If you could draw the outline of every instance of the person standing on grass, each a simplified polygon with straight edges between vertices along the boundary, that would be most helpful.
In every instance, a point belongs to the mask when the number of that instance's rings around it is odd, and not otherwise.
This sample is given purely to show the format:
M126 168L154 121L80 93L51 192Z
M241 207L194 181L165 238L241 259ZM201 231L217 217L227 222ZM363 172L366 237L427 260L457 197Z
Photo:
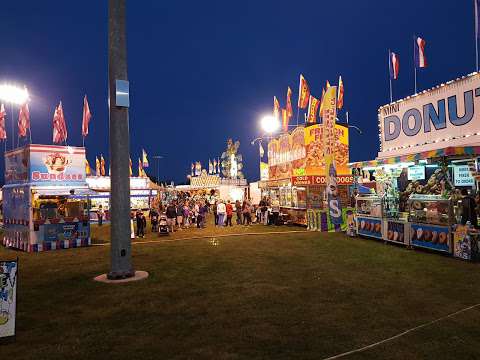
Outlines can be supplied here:
M194 205L193 211L194 213L195 221L197 225L197 228L200 228L200 205L198 201L196 201Z
M229 199L226 205L226 226L232 226L233 208L232 204L231 203Z
M260 221L265 225L267 225L268 221L268 203L266 197L263 197L259 204L260 212L261 212Z
M184 224L185 228L189 228L191 214L189 206L188 201L184 204L183 211Z
M246 200L245 199L242 206L243 224L249 226L251 223L251 211L249 202Z
M176 208L174 204L175 203L170 202L166 209L167 223L170 232L174 232L175 223L176 217Z
M183 209L183 205L179 202L177 206L176 207L176 215L178 227L178 230L182 230L183 222L183 214L184 210Z
M205 203L200 206L199 216L200 218L200 228L205 228L206 226L207 214L209 210L209 206L207 201L205 201Z
M278 223L279 216L280 210L280 204L278 199L274 199L272 203L272 210L273 220L272 218L273 225L277 225Z
M236 219L236 223L237 225L241 225L243 221L242 218L242 206L239 200L236 200L235 205Z
M151 219L152 232L157 232L158 224L158 216L159 216L157 211L155 210L157 209L152 208L149 213L150 221Z
M212 205L211 203L211 208L213 213L214 219L214 225L217 226L219 225L217 207L218 209L218 203L216 200Z
M138 210L136 215L137 231L137 237L145 238L144 237L145 235L146 219L143 213L139 210Z
M103 222L104 212L102 205L99 205L99 207L97 213L98 225L101 226L102 226Z
M226 208L225 204L224 204L223 200L219 200L221 201L217 204L217 214L218 218L217 225L221 227L223 227L225 222Z

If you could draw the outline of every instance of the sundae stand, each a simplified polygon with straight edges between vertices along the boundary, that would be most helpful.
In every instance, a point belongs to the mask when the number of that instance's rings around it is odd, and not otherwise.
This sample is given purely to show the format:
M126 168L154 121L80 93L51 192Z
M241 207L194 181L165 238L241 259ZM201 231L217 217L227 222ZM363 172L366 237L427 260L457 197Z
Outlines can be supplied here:
M4 226L3 245L29 252L43 251L84 246L90 245L90 225L88 213L88 196L92 193L87 186L85 172L85 149L78 147L30 144L5 153L5 185L2 190L3 196ZM78 195L85 196L80 199Z

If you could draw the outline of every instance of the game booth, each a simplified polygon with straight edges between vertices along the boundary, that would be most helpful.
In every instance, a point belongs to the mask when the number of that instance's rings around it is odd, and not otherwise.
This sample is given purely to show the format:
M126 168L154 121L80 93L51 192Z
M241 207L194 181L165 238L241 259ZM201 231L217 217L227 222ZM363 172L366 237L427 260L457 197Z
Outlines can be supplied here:
M281 215L285 222L305 226L312 230L322 231L339 230L339 225L331 222L328 213L328 199L326 166L324 152L323 124L316 124L308 126L298 126L290 133L284 133L268 142L268 180L263 180L258 183L262 191L262 196L267 196L271 201L278 200L281 208ZM342 219L346 217L351 205L349 188L353 183L353 177L347 165L349 157L348 126L341 124L334 124L334 157L336 165L336 195L339 199L342 213Z
M88 213L88 196L92 194L85 180L85 149L78 147L30 144L23 147L12 150L5 153L5 184L2 189L4 222L3 245L9 247L29 252L33 252L87 246L91 244L90 233L90 225ZM77 198L80 194L84 198Z
M140 209L141 210L148 210L157 203L164 192L161 187L154 183L147 177L130 177L130 205L132 210ZM90 212L90 221L98 221L97 212L101 205L105 215L105 220L109 221L110 217L109 209L110 207L110 176L89 176L85 179L89 187L93 192L88 195L91 203ZM79 194L78 198L82 198L83 196Z
M218 174L208 174L205 169L204 169L199 176L192 176L190 179L190 185L179 185L174 188L179 192L188 193L192 199L196 200L201 199L207 200L211 203L221 199L225 201L229 200L233 202L237 200L242 201L248 197L248 185L246 179L235 179L223 178Z
M379 108L380 151L376 160L351 163L356 187L356 227L359 235L413 247L446 253L464 259L473 259L478 252L478 233L474 227L461 224L462 214L462 188L474 195L478 188L477 180L479 171L480 141L480 100L480 73L474 73Z

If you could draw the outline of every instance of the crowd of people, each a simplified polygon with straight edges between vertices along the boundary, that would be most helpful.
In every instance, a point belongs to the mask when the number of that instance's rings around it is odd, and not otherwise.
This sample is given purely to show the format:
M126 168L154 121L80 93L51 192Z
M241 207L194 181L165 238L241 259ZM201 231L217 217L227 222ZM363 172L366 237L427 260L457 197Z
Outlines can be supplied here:
M156 208L150 209L148 216L150 220L152 232L158 232L161 219L165 219L168 232L180 231L192 227L203 229L207 227L207 219L212 215L214 227L231 227L235 225L249 226L255 223L266 225L277 225L279 221L280 207L278 200L271 201L265 197L257 204L253 204L248 200L241 201L219 200L210 201L205 199L194 200L190 199L178 199L170 201L166 206L160 205ZM136 237L144 237L147 227L147 219L143 211L138 210L131 215L136 224Z

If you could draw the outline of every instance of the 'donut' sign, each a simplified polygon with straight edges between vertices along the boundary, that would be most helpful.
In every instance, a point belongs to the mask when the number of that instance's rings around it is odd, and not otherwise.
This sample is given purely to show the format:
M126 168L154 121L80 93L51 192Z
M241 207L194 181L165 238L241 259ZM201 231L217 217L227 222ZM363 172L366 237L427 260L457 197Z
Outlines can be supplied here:
M442 147L476 145L480 144L480 74L473 74L463 78L446 83L414 96L383 106L379 110L379 124L381 140L381 146L379 157L395 156L436 149Z

